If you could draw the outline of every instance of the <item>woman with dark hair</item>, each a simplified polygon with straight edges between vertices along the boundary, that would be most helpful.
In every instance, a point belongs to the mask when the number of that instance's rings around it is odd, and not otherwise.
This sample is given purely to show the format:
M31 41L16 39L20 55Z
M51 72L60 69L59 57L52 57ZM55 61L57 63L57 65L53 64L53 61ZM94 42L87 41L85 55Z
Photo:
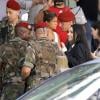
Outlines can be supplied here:
M68 52L74 45L74 36L73 31L73 27L71 26L68 31L68 41L66 45Z
M55 36L54 36L54 29L56 29L57 25L58 22L57 21L58 20L57 17L55 13L53 13L46 10L46 11L45 10L43 15L43 21L39 21L38 23L36 23L36 25L35 25L35 32L36 32L36 36L39 36L41 32L41 34L45 34L45 35L50 40L54 42L55 39ZM40 29L41 28L41 29ZM39 33L39 34L38 34Z
M87 43L85 32L83 25L80 25L76 24L72 26L73 28L73 40L74 42L72 48L71 46L71 50L70 48L66 53L67 57L68 57L69 65L70 67L74 67L73 66L81 64L90 60L92 60L92 56L91 55L90 50Z
M58 44L59 49L60 47L60 42L58 34L55 32L54 31L56 28L58 23L58 19L56 14L52 12L46 11L44 12L44 16L43 20L47 25L46 29L47 27L47 33L49 40L50 40L55 43Z

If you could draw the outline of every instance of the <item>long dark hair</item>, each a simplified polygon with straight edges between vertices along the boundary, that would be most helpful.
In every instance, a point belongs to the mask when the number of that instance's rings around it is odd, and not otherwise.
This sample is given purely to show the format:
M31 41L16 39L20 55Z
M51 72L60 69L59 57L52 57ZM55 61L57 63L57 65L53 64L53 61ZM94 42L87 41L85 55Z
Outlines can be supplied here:
M89 48L88 45L86 36L85 32L84 27L83 25L75 24L71 27L73 27L73 31L74 35L73 33L74 37L74 41L76 45L78 43L80 42L84 44L85 46L85 47Z
M89 47L87 40L86 34L85 31L86 33L84 25L76 24L74 24L73 27L74 38L74 42L77 46L78 43L82 43L84 46L87 52L86 51L87 58L92 59L92 58Z

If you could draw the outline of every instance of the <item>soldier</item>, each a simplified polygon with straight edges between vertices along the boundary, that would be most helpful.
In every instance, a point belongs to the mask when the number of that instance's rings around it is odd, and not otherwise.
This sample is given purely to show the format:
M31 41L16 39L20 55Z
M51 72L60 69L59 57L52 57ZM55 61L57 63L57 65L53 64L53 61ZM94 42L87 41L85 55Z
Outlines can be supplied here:
M20 56L24 55L22 54L24 47L23 48L22 46L19 42L19 45L17 40L17 42L13 41L13 42L1 45L0 48L1 51L2 49L2 52L0 52L1 53L0 56L2 60L1 64L3 64L0 67L2 67L2 71L1 76L2 80L1 84L2 82L1 86L2 84L1 96L0 100L14 100L18 97L24 93L24 89L25 85L23 84L25 84L20 74L21 67L19 66L21 66L20 63L23 59L24 58ZM21 47L22 48L19 48L17 47Z
M15 31L18 36L11 40L7 43L0 46L0 56L2 60L1 63L2 61L2 74L0 73L2 80L2 87L1 96L0 100L14 100L24 93L25 85L25 81L22 79L21 74L21 66L23 65L24 57L25 59L26 49L27 45L28 47L28 42L27 42L30 38L32 28L31 27L27 22L21 22L17 24L15 28Z
M3 19L0 23L0 43L4 43L10 40L11 39L12 39L16 36L14 30L15 26L19 21L20 10L20 6L18 2L14 0L8 0L6 7L8 8L6 8L7 16L8 17L3 18Z
M37 39L35 42L31 42L33 41L29 42L30 45L27 48L26 56L25 57L25 61L22 68L22 74L23 78L27 79L27 90L31 89L32 87L34 88L41 84L42 83L47 79L56 75L60 72L59 67L57 65L57 54L61 55L61 53L58 48L58 47L54 45L51 41L47 39L47 36L44 31L40 31L43 29L40 28L40 30L39 28L40 32L38 30L37 32L39 33L35 33L39 35L37 35ZM68 62L65 59L66 63Z

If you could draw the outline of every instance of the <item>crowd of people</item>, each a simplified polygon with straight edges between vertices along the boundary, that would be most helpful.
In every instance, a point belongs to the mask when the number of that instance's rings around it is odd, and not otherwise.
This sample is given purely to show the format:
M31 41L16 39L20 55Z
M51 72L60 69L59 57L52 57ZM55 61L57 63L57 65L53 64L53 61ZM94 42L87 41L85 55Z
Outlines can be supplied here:
M0 20L0 75L0 100L14 100L32 88L35 88L41 84L48 79L57 75L78 65L91 60L95 59L100 58L100 23L99 19L97 19L99 15L99 6L97 0L92 0L94 5L96 4L95 8L97 12L96 16L88 5L88 0L69 0L55 0L29 0L31 1L25 0L5 0L5 5L6 11L3 11L3 16ZM87 20L87 23L81 24L75 22L76 18L74 13L72 11L73 7L77 7L78 4L83 10ZM21 15L20 11L24 10L22 9L30 11L29 12L29 17L28 21L22 21L20 17Z

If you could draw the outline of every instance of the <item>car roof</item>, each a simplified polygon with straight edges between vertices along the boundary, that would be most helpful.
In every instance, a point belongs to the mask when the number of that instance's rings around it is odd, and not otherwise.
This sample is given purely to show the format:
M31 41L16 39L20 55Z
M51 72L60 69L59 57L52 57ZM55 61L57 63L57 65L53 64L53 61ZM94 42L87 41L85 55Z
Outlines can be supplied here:
M100 82L100 59L95 59L95 60L87 62L78 66L73 67L73 68L66 71L62 73L61 73L54 77L47 80L42 84L36 88L35 89L31 89L31 90L27 92L23 95L16 100L67 100L65 99L70 100L80 100L80 99L82 97L84 99L81 99L82 100L87 100L87 98L88 98L95 92L100 88L99 86ZM88 93L86 92L89 91L90 88L90 91L92 88L93 92L91 91ZM95 89L94 87L95 85ZM88 95L85 95L86 94ZM83 97L84 95L84 98Z

